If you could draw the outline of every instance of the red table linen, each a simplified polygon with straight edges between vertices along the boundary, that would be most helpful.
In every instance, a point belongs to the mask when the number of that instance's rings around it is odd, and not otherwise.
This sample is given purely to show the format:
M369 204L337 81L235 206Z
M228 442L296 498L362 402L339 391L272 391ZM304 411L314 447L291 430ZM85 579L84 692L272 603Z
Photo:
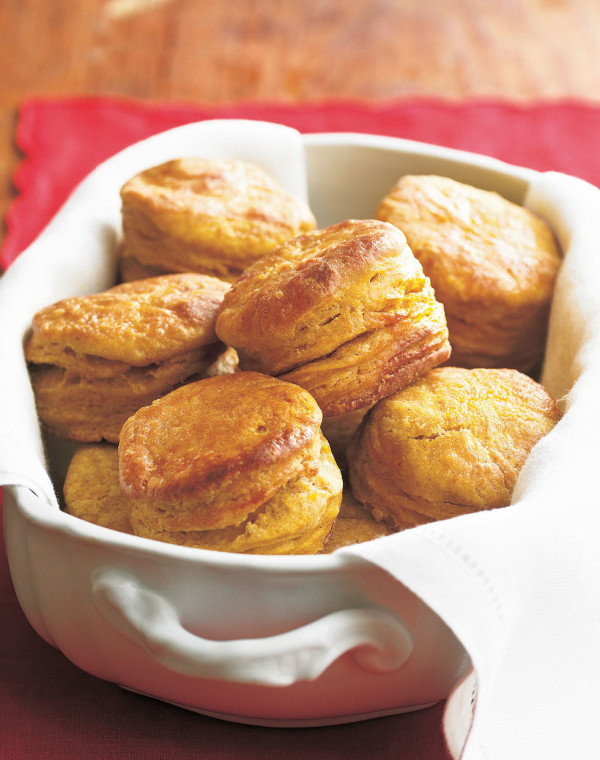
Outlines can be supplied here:
M157 132L189 122L211 118L245 118L279 122L306 132L360 132L396 136L479 152L531 168L566 172L600 185L600 151L594 147L600 130L600 106L575 102L548 102L526 105L481 100L462 103L428 100L375 104L342 102L301 104L247 103L208 105L139 102L113 98L31 99L22 105L16 141L25 155L14 178L19 194L7 215L7 234L0 252L0 266L5 269L35 238L76 185L98 163L129 144ZM272 729L225 723L125 691L81 672L60 653L37 636L22 614L12 587L3 542L0 546L0 760L83 758L141 758L149 760L167 757L239 760L350 758L377 758L381 760L447 760L441 728L443 703L422 711L340 726L305 729Z
M575 101L545 102L530 105L482 100L462 102L431 100L385 103L330 102L302 104L240 103L221 105L193 105L166 103L148 103L112 98L91 97L64 99L32 99L22 105L17 132L17 143L25 156L13 179L19 193L7 216L7 234L0 252L0 267L6 268L35 237L58 209L75 185L100 162L132 143L158 132L189 122L211 118L246 118L278 122L307 133L335 131L369 133L407 138L481 153L534 169L566 172L600 185L600 148L596 147L600 126L600 107Z

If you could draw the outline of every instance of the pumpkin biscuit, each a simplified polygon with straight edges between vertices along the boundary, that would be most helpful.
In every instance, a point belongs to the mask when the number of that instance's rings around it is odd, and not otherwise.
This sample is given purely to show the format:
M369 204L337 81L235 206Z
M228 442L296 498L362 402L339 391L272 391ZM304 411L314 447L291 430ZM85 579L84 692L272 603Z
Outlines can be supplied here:
M125 280L171 272L197 272L215 276L227 281L233 281L251 264L284 240L315 227L315 219L307 205L300 199L287 193L272 176L260 167L249 162L189 157L172 160L144 171L131 178L121 189L123 241L120 251L121 276Z
M430 279L437 297L444 305L452 349L452 365L468 367L510 367L524 372L535 371L544 353L550 304L561 257L554 233L546 222L525 208L510 202L496 193L482 190L445 177L433 176L403 176L382 200L376 212L377 218L394 224L404 233L412 250Z
M502 507L509 504L517 477L533 446L554 427L560 416L556 403L543 386L516 370L487 368L473 369L444 367L435 369L411 385L381 401L365 416L347 451L350 484L355 497L370 510L374 517L400 529L480 510Z
M410 250L403 234L392 225L374 220L348 220L327 228L303 234L285 242L251 267L232 285L219 308L216 330L221 340L237 351L240 368L269 374L300 385L316 399L325 417L341 415L369 405L409 383L431 368L445 361L450 354L444 311L419 263Z
M59 436L83 442L106 440L117 443L122 423L136 410L184 383L199 376L225 349L216 336L214 329L216 311L229 285L215 278L194 274L179 274L158 277L119 285L100 293L66 299L40 310L33 318L31 335L25 347L39 417L47 429Z
M177 544L223 551L269 554L303 554L321 551L338 513L342 495L342 476L320 431L322 415L314 399L296 385L253 372L241 372L204 379L182 387L134 414L123 426L119 446L120 476L122 487L131 500L130 515L135 534Z

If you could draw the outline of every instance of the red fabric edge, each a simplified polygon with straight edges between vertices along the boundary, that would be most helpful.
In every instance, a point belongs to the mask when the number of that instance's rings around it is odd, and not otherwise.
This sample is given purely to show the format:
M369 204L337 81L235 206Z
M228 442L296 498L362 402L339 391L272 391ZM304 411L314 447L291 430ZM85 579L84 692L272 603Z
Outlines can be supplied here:
M182 124L212 118L247 118L278 122L295 128L304 133L340 131L369 133L400 137L478 152L535 169L564 171L600 185L600 152L597 156L592 149L600 129L600 105L569 99L525 103L485 98L456 101L437 98L419 98L399 101L369 102L346 100L287 103L245 101L216 104L161 101L145 101L109 96L55 97L31 97L21 103L15 141L25 156L14 173L14 184L19 193L6 214L7 233L0 254L0 266L6 268L39 233L78 182L99 163L128 145L157 132Z

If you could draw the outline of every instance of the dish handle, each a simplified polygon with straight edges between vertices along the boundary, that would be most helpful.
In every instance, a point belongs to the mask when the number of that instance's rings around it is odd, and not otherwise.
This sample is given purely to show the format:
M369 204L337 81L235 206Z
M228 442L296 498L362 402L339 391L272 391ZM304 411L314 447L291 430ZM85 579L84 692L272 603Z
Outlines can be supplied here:
M242 683L281 686L318 678L334 661L347 652L351 652L360 668L373 672L388 672L398 668L410 657L413 647L412 635L398 615L380 607L349 608L332 612L308 624L274 636L221 641L203 638L192 633L183 627L172 604L160 594L146 587L127 571L110 567L97 570L91 581L91 595L97 610L111 626L169 670L191 676Z

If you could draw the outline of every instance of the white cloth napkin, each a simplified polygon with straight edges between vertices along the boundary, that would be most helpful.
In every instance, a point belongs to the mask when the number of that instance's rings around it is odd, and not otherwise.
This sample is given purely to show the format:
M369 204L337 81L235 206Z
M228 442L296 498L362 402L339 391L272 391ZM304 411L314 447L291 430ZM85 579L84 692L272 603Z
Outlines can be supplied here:
M453 757L465 760L591 760L600 758L600 491L598 485L600 461L600 192L575 179L547 174L533 184L525 203L551 221L562 241L567 254L557 283L543 382L561 404L565 415L553 431L536 446L520 475L510 507L432 524L346 550L382 567L420 596L452 629L471 656L473 671L447 702L444 728Z
M597 481L600 456L600 192L580 180L547 173L533 182L526 203L544 215L557 230L566 253L554 300L544 382L566 412L560 423L534 450L519 479L512 506L421 527L344 550L379 565L423 599L452 629L471 657L473 671L448 700L444 728L453 757L468 760L591 760L600 756L600 496ZM138 170L176 156L194 153L256 160L272 172L292 193L306 195L306 173L303 143L296 131L274 125L232 121L190 125L134 146L101 167L77 191L39 239L0 279L0 417L0 482L26 485L56 505L54 491L46 472L33 401L22 356L22 338L36 309L68 295L103 289L113 280L113 263L109 254L119 222L119 199L115 189Z

